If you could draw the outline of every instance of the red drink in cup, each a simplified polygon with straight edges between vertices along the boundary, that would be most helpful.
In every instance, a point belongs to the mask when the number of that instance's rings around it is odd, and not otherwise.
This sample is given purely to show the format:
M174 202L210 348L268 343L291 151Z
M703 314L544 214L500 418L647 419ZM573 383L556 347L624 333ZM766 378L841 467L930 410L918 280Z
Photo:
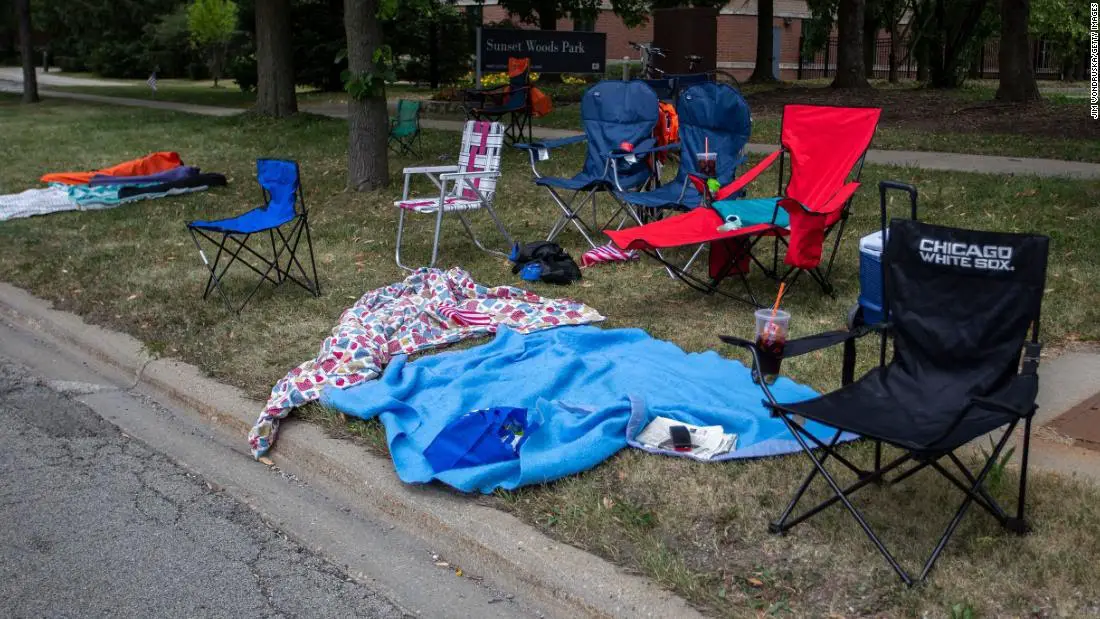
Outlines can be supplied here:
M773 384L778 377L788 336L790 314L782 310L760 309L755 312L756 329L755 334L755 343L758 350L760 377L754 370L753 381L759 381L761 375L766 384Z
M699 174L708 178L717 178L717 153L713 152L705 152L703 153L697 153L697 165Z

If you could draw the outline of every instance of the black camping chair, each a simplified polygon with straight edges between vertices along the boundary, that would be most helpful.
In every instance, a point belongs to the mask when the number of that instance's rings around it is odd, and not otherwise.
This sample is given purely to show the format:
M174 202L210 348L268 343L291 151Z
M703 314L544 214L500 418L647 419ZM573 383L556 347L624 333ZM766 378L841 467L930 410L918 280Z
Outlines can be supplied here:
M509 83L502 86L464 91L464 106L467 120L487 120L493 122L502 122L504 116L508 117L505 132L510 144L520 142L533 143L533 117L530 75L530 58L509 58Z
M230 311L239 314L265 281L277 286L287 281L297 284L315 296L321 296L308 222L308 216L301 188L299 167L296 161L273 159L257 159L257 177L265 204L234 217L207 221L190 221L187 226L204 264L210 272L203 294L204 301L216 289ZM225 274L234 263L240 263L260 276L260 280L238 307L234 308L222 285ZM299 245L303 240L309 253L310 267L309 272L298 257ZM217 247L213 261L208 260L199 237ZM265 235L272 249L270 258L260 253ZM250 246L248 240L259 236L259 241Z
M787 341L784 356L795 356L843 342L845 346L841 389L797 404L776 402L765 383L766 405L783 420L813 464L811 470L778 520L769 529L779 535L840 501L907 586L914 583L848 498L871 483L897 483L924 469L932 468L966 494L916 581L924 580L972 503L976 503L1012 532L1026 534L1025 503L1029 440L1038 387L1037 371L1041 347L1038 336L1041 301L1044 289L1049 239L1043 236L973 231L936 226L909 220L894 220L890 225L884 265L885 323ZM1019 485L1015 515L1006 512L983 485L1019 423L1024 426ZM874 468L870 472L852 463L834 449L843 430L875 441ZM872 331L883 333L879 365L857 381L852 381L855 358L854 339ZM999 428L1006 428L978 472L971 471L954 452L964 444ZM820 474L836 495L793 518L792 514L809 485ZM830 443L821 442L795 421L797 415L838 429ZM845 487L823 466L830 457L855 473L858 479ZM758 368L761 353L751 341L723 336L725 342L749 349ZM890 463L882 464L882 442L904 451ZM887 333L893 337L893 359L886 364ZM905 466L910 465L889 480L885 476Z

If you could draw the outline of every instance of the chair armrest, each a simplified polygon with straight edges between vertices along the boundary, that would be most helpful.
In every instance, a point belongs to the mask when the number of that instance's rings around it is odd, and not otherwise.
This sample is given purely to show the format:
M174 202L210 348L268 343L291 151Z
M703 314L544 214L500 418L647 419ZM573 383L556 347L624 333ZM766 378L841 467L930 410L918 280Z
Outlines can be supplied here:
M653 151L656 143L653 138L646 138L629 151L619 148L614 149L607 155L612 159L624 159L632 156L636 157L640 156L644 157L648 153Z
M740 347L745 349L749 352L752 359L752 368L758 372L760 367L759 350L754 342L733 336L718 336L722 341L728 344ZM756 383L760 386L767 399L767 403L774 407L778 406L778 402L774 397L765 381L761 380Z
M440 174L439 178L442 180L446 180L464 178L483 178L498 177L502 174L498 171L461 171L459 172L449 172Z
M812 212L826 214L835 212L843 208L845 204L853 195L859 187L859 183L849 183L840 189L819 208L814 209ZM780 200L781 203L786 200Z
M795 357L826 348L854 339L862 337L872 332L889 328L889 323L884 322L871 325L864 325L851 330L835 330L789 340L785 343L783 357L786 358ZM742 347L755 347L754 342L733 336L719 336L723 342Z
M516 144L512 145L516 148L524 150L531 150L544 149L549 150L570 145L581 142L586 141L586 134L579 135L547 140L543 140L531 143Z
M431 166L409 167L403 169L403 174L424 174L447 173L459 171L459 165L447 165L445 166Z
M754 180L776 161L782 153L782 149L774 152L755 166L715 193L713 197L714 201L723 200L733 196ZM701 193L707 192L706 179L696 175L689 175L689 179ZM744 161L743 156L738 165Z

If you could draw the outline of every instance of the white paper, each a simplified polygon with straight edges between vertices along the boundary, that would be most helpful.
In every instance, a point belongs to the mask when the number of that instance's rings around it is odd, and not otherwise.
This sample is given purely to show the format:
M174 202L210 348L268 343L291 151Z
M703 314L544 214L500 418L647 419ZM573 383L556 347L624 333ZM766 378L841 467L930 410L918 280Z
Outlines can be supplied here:
M670 431L671 427L681 425L687 428L691 436L692 449L681 453L703 460L708 460L734 450L736 445L737 435L725 432L722 426L710 426L704 427L688 424L664 417L657 417L636 436L635 440L649 448L674 451Z

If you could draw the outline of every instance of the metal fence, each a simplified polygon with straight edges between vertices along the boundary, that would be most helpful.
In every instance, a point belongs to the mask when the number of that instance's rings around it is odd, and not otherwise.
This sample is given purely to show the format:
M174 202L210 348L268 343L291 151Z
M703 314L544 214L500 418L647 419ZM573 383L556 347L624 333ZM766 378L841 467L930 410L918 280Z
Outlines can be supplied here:
M811 79L835 76L838 39L830 38L824 49L811 56L800 54L797 71L797 79ZM1063 73L1050 41L1031 41L1031 55L1036 78L1041 79L1060 79ZM998 61L999 41L995 39L984 44L968 71L969 78L992 79L999 77ZM876 41L873 68L873 77L885 79L889 74L889 64L890 42L889 38L880 38ZM917 63L904 43L899 51L898 64L898 74L901 79L914 79L917 72ZM800 39L799 50L803 48L804 41Z

